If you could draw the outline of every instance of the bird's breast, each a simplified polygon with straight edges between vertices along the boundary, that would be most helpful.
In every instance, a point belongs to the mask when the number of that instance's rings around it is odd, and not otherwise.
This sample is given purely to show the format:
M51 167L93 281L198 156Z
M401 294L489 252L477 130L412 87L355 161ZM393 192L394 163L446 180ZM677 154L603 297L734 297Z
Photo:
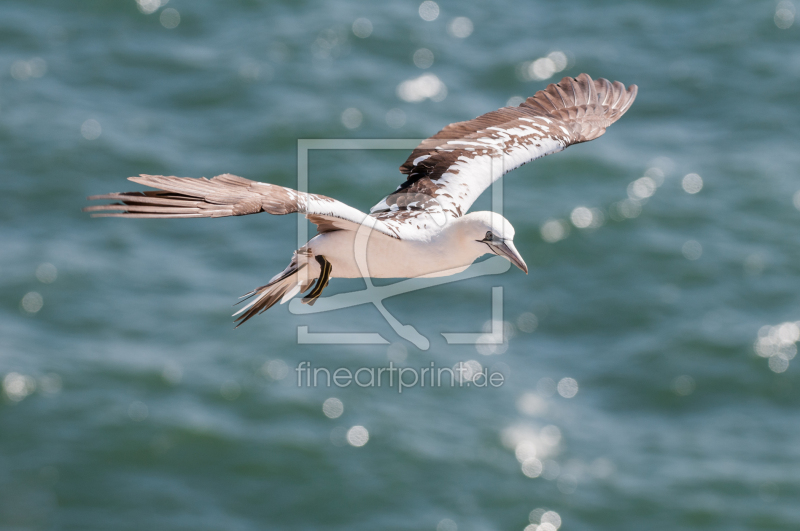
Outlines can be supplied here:
M422 242L395 239L375 232L365 237L359 237L353 231L338 231L321 234L315 237L309 243L313 253L323 255L333 265L332 276L340 278L408 278L446 276L460 272L467 268L478 256L472 256L462 249L436 241Z

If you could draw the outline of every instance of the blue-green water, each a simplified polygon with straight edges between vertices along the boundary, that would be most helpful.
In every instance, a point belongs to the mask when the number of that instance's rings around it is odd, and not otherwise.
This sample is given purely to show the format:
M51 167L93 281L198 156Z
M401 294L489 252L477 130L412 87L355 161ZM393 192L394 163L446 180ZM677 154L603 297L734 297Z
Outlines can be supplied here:
M793 204L800 161L800 29L787 2L440 2L438 19L422 20L418 2L194 2L174 0L146 15L134 1L3 1L0 5L0 379L0 529L26 529L288 529L523 530L538 507L559 513L562 530L800 529L800 395L794 358L800 315L800 212ZM87 195L140 188L123 178L141 173L210 177L225 172L288 186L297 183L297 139L423 138L450 122L471 118L541 89L550 81L582 72L640 86L635 106L602 138L521 168L505 179L505 216L516 226L516 244L532 269L459 282L387 299L386 308L432 341L427 352L401 340L371 305L305 317L278 306L234 332L230 304L286 266L296 242L296 219L264 215L210 220L97 220L81 212ZM391 360L400 367L449 367L470 359L507 376L500 387L380 388L298 387L294 370L301 361L328 368L388 367ZM308 169L311 189L366 209L398 184L405 151L312 151ZM502 285L509 343L488 356L469 345L447 345L440 332L477 332L490 317L491 287ZM393 345L298 345L297 325L319 332L378 332ZM397 96L399 84L431 73L446 86L447 96L412 103ZM579 206L600 209L605 222L551 243L541 233L557 235ZM530 62L562 50L569 64L547 80L530 80ZM447 30L456 16L470 19L474 31L464 39ZM347 432L359 425L370 435L363 447L347 443ZM433 66L420 70L412 58L421 47L433 52ZM343 415L330 419L322 410L330 397L341 399ZM360 282L338 280L325 294L361 288Z

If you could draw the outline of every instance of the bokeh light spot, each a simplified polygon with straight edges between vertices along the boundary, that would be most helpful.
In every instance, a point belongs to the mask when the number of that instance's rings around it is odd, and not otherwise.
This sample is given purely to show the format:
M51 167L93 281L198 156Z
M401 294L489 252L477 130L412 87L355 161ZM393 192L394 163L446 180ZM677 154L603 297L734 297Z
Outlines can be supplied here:
M29 292L24 295L21 301L21 306L24 311L31 314L35 314L41 310L43 306L43 297L37 292Z
M550 510L543 513L540 518L540 523L545 524L545 523L550 524L556 529L560 528L562 524L562 520L559 514L555 511Z
M559 395L565 398L571 398L575 396L578 392L578 382L572 378L567 377L562 379L558 382L557 389Z
M628 195L630 199L640 201L651 197L655 193L657 186L655 180L650 177L644 176L630 183L627 190Z
M697 260L702 256L703 249L701 244L695 240L689 240L683 244L681 251L685 258L692 261Z
M429 99L436 102L444 100L447 95L447 89L445 85L436 75L428 73L416 78L407 80L400 83L397 88L397 96L401 99L408 102L420 102Z
M177 27L180 23L180 14L176 9L172 8L167 8L162 11L159 17L160 22L162 26L168 29L173 29Z
M183 375L183 371L181 367L177 362L173 361L167 361L162 370L162 378L167 382L173 385L177 385L181 382Z
M368 443L369 435L368 431L364 426L357 425L350 428L347 432L346 439L349 444L355 447L361 447Z
M11 400L15 402L19 402L35 391L36 387L36 382L32 377L15 372L11 372L6 375L3 380L3 390L6 396Z
M147 14L151 14L158 10L162 5L166 5L167 0L159 0L136 0L137 6L140 12Z
M385 118L386 122L389 127L394 129L398 129L404 126L406 122L406 115L404 111L397 108L395 108L388 111Z
M439 15L440 11L439 7L437 3L431 0L427 0L422 2L420 6L418 11L421 18L426 21L433 21L437 19Z
M531 457L524 460L524 461L521 465L521 469L524 475L530 478L536 478L540 476L542 472L543 468L542 462L534 457Z
M432 51L426 48L420 48L414 53L413 57L413 61L416 66L421 69L425 69L429 68L433 65L434 59L434 55Z
M540 379L537 383L537 392L542 396L546 398L554 395L556 391L557 386L554 380L547 377L545 377Z
M47 284L53 283L57 278L57 268L53 264L49 263L42 263L37 267L35 275L40 282Z
M97 120L93 119L87 119L81 126L81 133L84 138L88 140L94 140L100 137L102 130L101 126Z
M451 36L462 39L468 37L472 34L474 27L472 22L469 18L461 16L453 19L448 25L448 32Z
M687 375L682 375L675 378L672 383L672 388L675 393L680 396L687 396L693 393L695 389L695 381L691 376Z
M372 34L373 30L373 26L370 20L366 18L358 18L353 22L352 29L354 35L359 38L366 39Z
M774 24L780 29L788 29L793 25L796 13L794 4L788 0L778 2L774 16Z
M575 227L583 229L591 226L593 219L593 213L589 208L581 206L582 207L577 207L572 211L570 215L570 219Z
M344 408L342 401L334 397L326 399L323 403L322 410L325 416L329 418L334 419L339 417L343 414Z
M689 173L683 177L681 184L684 191L690 194L695 194L701 191L703 187L703 181L701 176L695 173Z
M282 380L287 376L289 368L283 360L279 359L268 360L263 366L261 370L263 374L273 380Z
M539 395L531 392L525 392L517 401L517 407L521 414L532 416L543 416L547 411L547 401Z
M552 219L547 221L540 227L540 233L543 240L549 243L555 243L568 237L569 233L569 226L565 221Z
M538 319L535 314L529 312L525 312L518 317L517 322L517 328L521 331L525 333L531 333L535 331L538 326Z
M363 116L361 112L356 108L349 108L342 112L341 121L344 126L348 129L357 129L361 124L363 120Z

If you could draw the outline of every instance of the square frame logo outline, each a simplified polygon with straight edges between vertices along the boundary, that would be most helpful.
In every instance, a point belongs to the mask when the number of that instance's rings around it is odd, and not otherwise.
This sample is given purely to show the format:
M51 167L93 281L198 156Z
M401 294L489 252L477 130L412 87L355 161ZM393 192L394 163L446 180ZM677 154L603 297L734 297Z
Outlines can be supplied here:
M465 270L454 275L430 278L413 278L403 279L385 286L374 286L369 278L363 278L367 289L343 293L327 297L320 297L314 307L302 304L299 299L292 299L289 304L289 312L298 315L321 313L364 304L373 304L396 333L422 350L430 348L430 341L409 324L402 324L384 307L382 300L408 292L476 277L501 274L509 270L511 266L509 261L499 256L495 256L471 265ZM296 190L301 193L309 193L309 150L399 150L412 151L421 143L422 139L298 139L297 182ZM503 317L503 286L494 286L492 290L491 317L492 332L440 332L448 344L497 345L504 343ZM376 344L389 345L389 341L377 332L310 332L307 325L297 325L297 344ZM503 191L502 178L498 178L491 183L491 211L501 215L503 210ZM298 216L298 250L309 241L308 223L305 216ZM494 172L496 163L501 164L500 175L504 174L503 157L491 156L490 171Z

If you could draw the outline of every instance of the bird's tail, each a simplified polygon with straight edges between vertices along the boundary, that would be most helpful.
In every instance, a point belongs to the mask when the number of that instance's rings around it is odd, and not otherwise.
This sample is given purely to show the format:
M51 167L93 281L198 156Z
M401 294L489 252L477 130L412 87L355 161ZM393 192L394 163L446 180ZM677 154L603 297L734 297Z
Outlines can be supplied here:
M280 273L274 277L265 285L257 288L241 297L237 304L248 303L233 315L237 323L237 327L256 315L265 311L279 302L283 304L299 293L306 292L319 275L319 267L312 257L312 252L307 247L303 247L294 253L291 263Z

